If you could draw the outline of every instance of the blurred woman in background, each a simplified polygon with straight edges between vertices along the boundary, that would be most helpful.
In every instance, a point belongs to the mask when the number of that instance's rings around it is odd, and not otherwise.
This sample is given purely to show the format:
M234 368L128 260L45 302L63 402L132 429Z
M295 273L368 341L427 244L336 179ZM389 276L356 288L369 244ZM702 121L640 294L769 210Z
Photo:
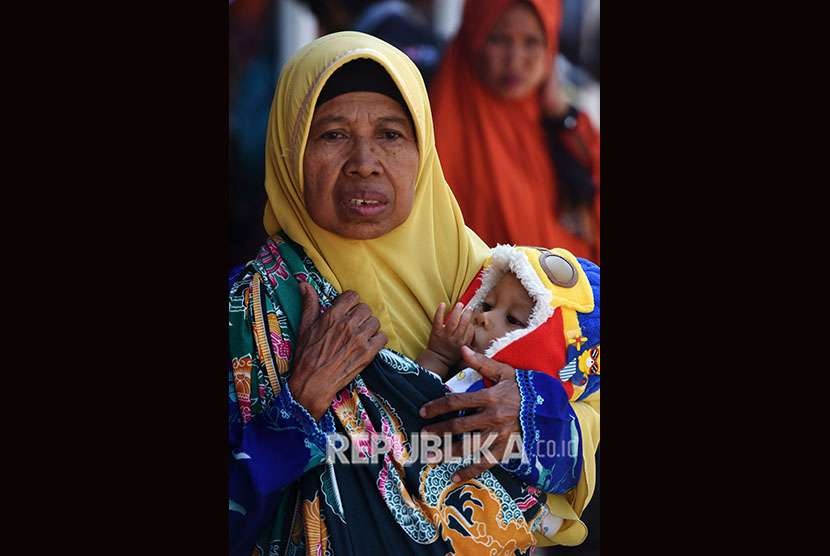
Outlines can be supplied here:
M488 244L507 243L564 247L578 256L599 260L599 135L587 116L569 104L557 81L554 63L562 8L559 1L481 0L466 3L460 30L448 49L429 92L434 112L437 147L447 181L452 188L469 226Z

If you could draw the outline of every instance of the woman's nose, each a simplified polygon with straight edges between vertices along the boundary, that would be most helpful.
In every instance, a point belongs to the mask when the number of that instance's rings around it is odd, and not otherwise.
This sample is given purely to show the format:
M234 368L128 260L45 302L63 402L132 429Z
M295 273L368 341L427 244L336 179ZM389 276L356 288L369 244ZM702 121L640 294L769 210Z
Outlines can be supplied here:
M367 178L374 174L381 174L381 167L373 151L373 146L368 139L357 138L354 143L353 147L348 160L344 168L345 173L350 176L355 177Z
M513 72L520 72L523 68L523 61L525 57L523 50L520 46L514 44L509 47L507 61L508 69Z

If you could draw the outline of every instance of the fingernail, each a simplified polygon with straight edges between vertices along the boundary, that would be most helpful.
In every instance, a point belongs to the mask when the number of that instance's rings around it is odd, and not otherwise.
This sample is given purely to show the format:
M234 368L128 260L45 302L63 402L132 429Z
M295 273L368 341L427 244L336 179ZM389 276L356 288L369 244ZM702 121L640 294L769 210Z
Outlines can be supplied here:
M452 477L452 482L456 483L460 481L460 477L456 474L455 473Z
M419 411L419 415L422 417L424 417L426 416L426 412L424 408L422 407Z

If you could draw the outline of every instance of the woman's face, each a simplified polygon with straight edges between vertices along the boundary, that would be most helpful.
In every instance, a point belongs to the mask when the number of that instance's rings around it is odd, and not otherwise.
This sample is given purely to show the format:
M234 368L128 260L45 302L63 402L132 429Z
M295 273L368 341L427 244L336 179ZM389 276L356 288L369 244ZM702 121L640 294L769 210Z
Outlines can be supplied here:
M484 83L499 96L508 99L517 99L522 98L533 92L544 81L548 67L548 59L545 36L542 25L534 9L525 3L521 2L514 4L504 12L488 35L479 62L479 73Z
M314 222L321 227L342 237L354 239L372 239L384 235L404 222L412 210L419 159L416 136L407 114L398 102L382 94L370 92L356 92L340 95L324 103L317 108L313 117L303 162L305 206Z

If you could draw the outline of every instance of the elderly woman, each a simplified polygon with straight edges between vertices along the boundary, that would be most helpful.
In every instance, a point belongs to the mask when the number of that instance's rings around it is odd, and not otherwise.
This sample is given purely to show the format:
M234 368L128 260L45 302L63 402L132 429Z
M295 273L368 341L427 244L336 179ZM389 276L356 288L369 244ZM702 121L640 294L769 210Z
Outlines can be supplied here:
M599 261L598 223L599 137L586 115L569 106L552 70L561 18L561 3L557 0L481 0L466 2L461 27L446 53L430 89L435 118L437 147L447 179L454 192L469 226L489 244L504 243L564 247L579 256Z
M439 303L454 302L475 276L488 252L483 242L467 228L443 176L435 148L429 103L421 76L408 57L382 41L361 33L345 32L322 37L302 49L283 69L272 106L267 143L265 226L271 238L235 280L230 292L229 453L229 522L231 554L524 554L540 542L578 543L586 534L578 516L592 494L598 426L598 398L570 404L560 384L546 375L508 367L478 355L468 362L496 384L484 391L449 396L439 378L412 361L426 346L432 314ZM495 434L490 450L497 459L508 452L509 437L519 432L523 456L502 462L434 461L417 456L413 434L430 430ZM332 433L352 443L362 463L326 456L340 447ZM542 453L535 448L538 441L575 445L577 450Z

